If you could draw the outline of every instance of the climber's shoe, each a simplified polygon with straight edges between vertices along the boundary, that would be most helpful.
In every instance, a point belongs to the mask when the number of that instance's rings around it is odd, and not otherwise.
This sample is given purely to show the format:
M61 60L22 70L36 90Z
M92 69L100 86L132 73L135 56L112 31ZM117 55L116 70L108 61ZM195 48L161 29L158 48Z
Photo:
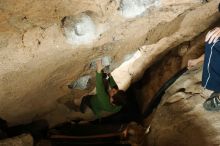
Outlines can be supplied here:
M219 96L220 94L215 92L213 92L207 100L203 103L203 107L208 111L220 111L220 101Z

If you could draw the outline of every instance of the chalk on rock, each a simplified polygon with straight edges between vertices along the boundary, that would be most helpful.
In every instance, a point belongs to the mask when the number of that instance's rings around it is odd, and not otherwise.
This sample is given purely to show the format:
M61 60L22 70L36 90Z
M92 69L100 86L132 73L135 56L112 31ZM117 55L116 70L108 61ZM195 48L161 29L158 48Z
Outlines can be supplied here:
M103 66L110 66L112 62L112 60L110 56L106 56L102 58L102 62Z
M152 6L155 6L159 4L159 0L121 0L120 3L120 8L122 16L126 17L127 18L132 18L142 14L146 9Z
M83 90L87 89L89 85L89 81L91 80L91 76L89 75L85 75L87 76L84 76L78 79L77 81L73 82L69 85L68 84L68 88L72 89L76 89Z
M85 13L80 14L75 16L67 16L62 19L62 27L65 35L69 43L77 45L83 44L87 44L90 43L98 37L98 35L96 32L96 25L94 21L90 16Z
M131 59L135 54L136 53L130 53L132 54L128 54L124 56L124 61L127 61Z
M105 68L108 69L106 68L110 69L110 65L112 64L112 58L109 56L105 56L101 58L101 59L102 59L102 63ZM96 63L97 59L93 60L90 64L90 69L96 69ZM99 59L100 59L100 58L97 58Z

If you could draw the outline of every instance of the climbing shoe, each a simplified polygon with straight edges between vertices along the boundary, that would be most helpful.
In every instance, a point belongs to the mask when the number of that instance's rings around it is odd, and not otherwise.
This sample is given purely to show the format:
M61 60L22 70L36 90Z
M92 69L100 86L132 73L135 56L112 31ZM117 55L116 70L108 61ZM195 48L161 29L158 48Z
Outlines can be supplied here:
M213 92L207 100L203 103L203 107L208 111L220 111L220 101L219 97L220 93Z

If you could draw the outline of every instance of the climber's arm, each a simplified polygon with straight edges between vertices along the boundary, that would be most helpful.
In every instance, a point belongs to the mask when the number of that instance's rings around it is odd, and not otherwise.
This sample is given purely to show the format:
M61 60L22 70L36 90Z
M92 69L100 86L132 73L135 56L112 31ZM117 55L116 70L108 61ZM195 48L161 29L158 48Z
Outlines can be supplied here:
M114 79L109 72L109 77L108 82L109 80L109 85L112 87L110 88L114 87L118 87Z
M196 66L200 63L202 63L204 60L204 54L202 54L199 58L196 59L192 59L188 61L188 63L187 68L190 69L191 69Z

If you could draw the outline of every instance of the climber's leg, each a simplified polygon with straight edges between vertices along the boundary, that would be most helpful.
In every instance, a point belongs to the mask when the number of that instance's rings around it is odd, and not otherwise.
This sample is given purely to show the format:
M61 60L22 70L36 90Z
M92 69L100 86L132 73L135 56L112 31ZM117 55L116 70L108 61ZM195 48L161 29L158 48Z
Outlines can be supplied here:
M86 95L88 96L84 96L82 99L80 106L80 111L83 113L85 113L86 108L89 107L90 107L90 100L93 95Z

